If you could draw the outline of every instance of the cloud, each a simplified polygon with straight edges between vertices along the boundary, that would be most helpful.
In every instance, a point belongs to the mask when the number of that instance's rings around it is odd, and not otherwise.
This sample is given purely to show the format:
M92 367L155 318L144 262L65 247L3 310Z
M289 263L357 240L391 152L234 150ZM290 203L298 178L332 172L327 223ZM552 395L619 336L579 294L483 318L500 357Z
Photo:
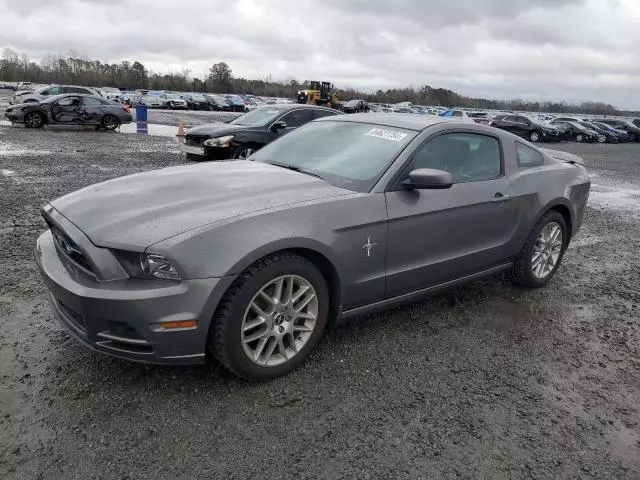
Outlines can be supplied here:
M0 0L3 24L0 34L0 49L9 46L38 60L48 53L65 54L71 50L102 61L140 60L149 69L160 72L189 68L195 76L203 76L216 61L227 61L237 76L287 78L329 80L340 86L373 90L425 84L452 89L464 94L491 98L564 99L574 101L606 101L625 108L640 108L640 99L636 99L636 89L640 82L640 67L633 56L640 50L640 2L633 0L463 0L444 2L437 0L282 0L258 1L186 0L178 4L168 0L57 0Z

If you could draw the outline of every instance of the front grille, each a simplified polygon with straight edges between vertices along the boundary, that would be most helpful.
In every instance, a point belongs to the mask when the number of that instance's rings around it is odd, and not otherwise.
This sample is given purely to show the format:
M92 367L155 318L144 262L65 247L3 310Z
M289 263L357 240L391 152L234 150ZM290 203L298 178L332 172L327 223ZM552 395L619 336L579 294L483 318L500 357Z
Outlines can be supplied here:
M204 135L192 135L189 134L185 136L185 144L189 146L202 146L203 142L211 137Z
M75 263L86 270L93 273L92 267L85 255L73 240L70 239L61 229L51 223L50 226L55 244L58 250Z

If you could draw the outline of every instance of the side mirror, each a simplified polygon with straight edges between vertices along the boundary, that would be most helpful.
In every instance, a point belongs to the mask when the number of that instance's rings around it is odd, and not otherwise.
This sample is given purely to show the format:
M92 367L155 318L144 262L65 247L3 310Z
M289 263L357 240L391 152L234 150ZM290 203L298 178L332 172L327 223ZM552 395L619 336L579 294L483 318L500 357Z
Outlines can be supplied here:
M279 122L275 122L271 127L271 131L276 132L279 130L284 129L288 126L287 125L284 121L277 121Z
M424 168L426 169L417 169L410 172L407 179L402 182L403 187L406 189L445 189L449 188L453 185L453 181L451 173L441 170Z

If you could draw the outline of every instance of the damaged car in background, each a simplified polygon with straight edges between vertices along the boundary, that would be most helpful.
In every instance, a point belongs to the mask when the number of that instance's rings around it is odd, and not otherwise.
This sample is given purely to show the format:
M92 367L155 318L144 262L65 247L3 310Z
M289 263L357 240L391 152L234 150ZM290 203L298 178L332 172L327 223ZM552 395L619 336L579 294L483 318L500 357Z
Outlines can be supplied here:
M108 130L115 130L118 126L132 122L132 115L128 105L121 104L104 98L90 95L64 94L50 97L39 103L28 103L9 106L5 111L5 116L10 122L22 124L27 128L40 128L46 125L91 125Z
M326 116L303 126L261 149L248 160L183 165L128 176L93 185L51 201L41 211L49 228L37 240L35 254L55 315L70 334L92 350L135 361L165 364L191 364L213 358L242 378L264 380L283 375L304 363L321 339L327 327L342 320L422 298L441 289L507 271L516 284L533 289L550 283L561 264L564 253L582 223L591 184L580 156L540 149L515 135L491 127L430 116L374 113Z

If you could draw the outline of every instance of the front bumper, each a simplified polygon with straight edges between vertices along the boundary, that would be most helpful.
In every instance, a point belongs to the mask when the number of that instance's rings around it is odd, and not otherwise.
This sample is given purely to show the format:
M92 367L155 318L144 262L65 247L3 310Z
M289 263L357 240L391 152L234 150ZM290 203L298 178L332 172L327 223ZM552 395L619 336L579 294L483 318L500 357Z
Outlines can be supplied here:
M238 145L233 145L229 147L208 147L201 144L209 137L196 137L192 138L187 136L184 144L180 144L179 148L185 153L187 158L191 160L201 161L204 160L225 160L232 159L234 151Z
M35 251L36 262L49 291L49 299L56 317L72 336L92 350L125 359L156 364L194 364L204 362L209 325L219 299L233 281L233 277L188 280L176 283L131 278L109 281L101 281L80 268L56 248L52 234L49 229L38 238ZM194 320L198 320L197 327L191 328L168 330L158 324L164 321Z
M21 123L23 120L24 116L22 115L17 115L16 113L12 112L5 112L5 116L10 122L15 123Z

